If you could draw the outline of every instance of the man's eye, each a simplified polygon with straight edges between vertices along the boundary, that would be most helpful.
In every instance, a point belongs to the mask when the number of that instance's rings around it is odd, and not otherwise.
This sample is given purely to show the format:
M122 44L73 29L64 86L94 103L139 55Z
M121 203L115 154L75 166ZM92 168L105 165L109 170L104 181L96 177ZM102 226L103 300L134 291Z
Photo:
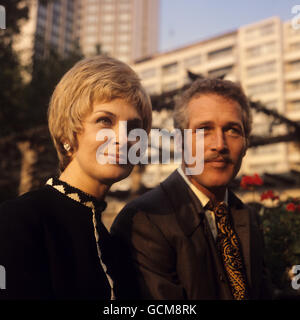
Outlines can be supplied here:
M96 122L101 124L105 126L110 126L112 123L111 119L107 117L101 117L99 118L98 118Z
M241 135L241 131L239 129L235 128L229 128L228 131L229 134L236 135Z

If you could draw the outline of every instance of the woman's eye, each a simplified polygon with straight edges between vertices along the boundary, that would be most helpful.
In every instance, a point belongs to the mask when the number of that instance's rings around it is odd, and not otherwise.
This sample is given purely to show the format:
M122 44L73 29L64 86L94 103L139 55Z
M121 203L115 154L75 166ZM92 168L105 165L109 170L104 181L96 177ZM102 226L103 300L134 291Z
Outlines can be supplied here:
M203 127L197 128L203 130L205 134L206 133L209 132L211 128L212 127L206 126Z
M105 126L110 126L112 123L111 119L107 117L101 117L99 118L98 118L96 122L101 124Z

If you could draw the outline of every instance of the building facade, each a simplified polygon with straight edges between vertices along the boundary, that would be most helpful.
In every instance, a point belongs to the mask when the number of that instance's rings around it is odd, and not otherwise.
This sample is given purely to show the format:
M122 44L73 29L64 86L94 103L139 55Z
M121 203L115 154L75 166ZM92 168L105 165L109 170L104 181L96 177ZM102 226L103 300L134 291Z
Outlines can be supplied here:
M253 101L259 101L268 108L276 110L292 120L300 120L300 31L293 29L290 22L283 23L279 18L275 17L249 25L244 26L232 32L168 52L158 54L132 65L141 78L149 94L158 94L181 87L189 81L187 70L208 77L226 76L225 78L240 82L246 93ZM293 143L277 143L249 149L243 163L240 174L266 173L264 172L277 173L287 172L292 169L299 170L300 166L300 151L298 146ZM263 114L253 112L253 135L268 136L271 123L269 118ZM282 125L276 125L272 130L272 135L285 134L286 128ZM154 115L154 123L163 128L160 113L156 111ZM172 111L167 111L170 119Z
M79 8L80 22L80 26L76 31L81 44L82 49L85 55L92 55L96 53L98 44L101 48L101 51L118 58L126 62L130 62L143 57L156 53L158 48L158 29L159 23L158 19L159 7L159 0L79 0L80 4Z
M129 63L137 59L156 53L158 49L159 7L159 0L59 0L47 1L29 0L29 19L22 27L22 31L16 42L16 48L21 54L24 64L28 62L32 55L39 59L46 56L49 48L53 48L62 56L67 56L75 44L79 44L84 55L87 56L94 55L101 51Z

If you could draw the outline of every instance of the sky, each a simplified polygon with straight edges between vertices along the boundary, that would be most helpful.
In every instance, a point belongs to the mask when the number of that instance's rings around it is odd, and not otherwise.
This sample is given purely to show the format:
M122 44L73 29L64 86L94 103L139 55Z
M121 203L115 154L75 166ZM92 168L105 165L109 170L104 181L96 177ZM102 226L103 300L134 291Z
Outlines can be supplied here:
M284 21L290 20L297 15L290 10L296 5L300 5L300 0L160 0L160 30L159 51L166 51L183 46L234 30L241 26L265 19L274 16L278 16Z

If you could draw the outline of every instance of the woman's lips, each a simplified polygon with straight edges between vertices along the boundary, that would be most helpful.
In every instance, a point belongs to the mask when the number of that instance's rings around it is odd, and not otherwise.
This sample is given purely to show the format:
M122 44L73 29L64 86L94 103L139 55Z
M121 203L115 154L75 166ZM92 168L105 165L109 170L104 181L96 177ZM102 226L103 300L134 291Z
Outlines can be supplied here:
M122 161L123 163L127 163L127 156L122 154L103 154L103 156L108 158L109 159L116 160L114 161L118 162Z

